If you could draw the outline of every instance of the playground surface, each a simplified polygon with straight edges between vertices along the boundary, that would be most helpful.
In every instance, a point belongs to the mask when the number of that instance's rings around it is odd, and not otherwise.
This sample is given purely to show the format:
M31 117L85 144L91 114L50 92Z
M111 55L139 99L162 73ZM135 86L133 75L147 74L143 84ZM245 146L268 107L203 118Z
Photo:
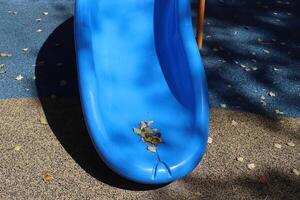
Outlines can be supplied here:
M209 97L211 109L210 142L206 154L198 167L189 175L183 179L167 185L149 186L129 182L116 175L105 166L98 157L89 139L82 116L78 94L73 36L73 1L61 0L52 1L14 0L4 2L0 0L0 53L12 54L11 57L0 58L0 64L5 64L0 69L0 121L0 199L187 199L300 199L299 179L300 161L300 45L299 3L295 0L287 1L239 1L229 0L219 1L213 0L207 2L204 47L201 51L207 74L209 85ZM195 18L197 5L193 4Z

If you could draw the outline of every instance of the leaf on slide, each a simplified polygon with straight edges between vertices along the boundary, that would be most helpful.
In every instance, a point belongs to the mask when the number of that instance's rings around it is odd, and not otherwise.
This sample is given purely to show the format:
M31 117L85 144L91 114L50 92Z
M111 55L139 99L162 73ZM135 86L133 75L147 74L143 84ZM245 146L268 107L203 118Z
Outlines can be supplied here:
M147 150L151 152L156 153L157 151L157 150L156 146L147 146Z

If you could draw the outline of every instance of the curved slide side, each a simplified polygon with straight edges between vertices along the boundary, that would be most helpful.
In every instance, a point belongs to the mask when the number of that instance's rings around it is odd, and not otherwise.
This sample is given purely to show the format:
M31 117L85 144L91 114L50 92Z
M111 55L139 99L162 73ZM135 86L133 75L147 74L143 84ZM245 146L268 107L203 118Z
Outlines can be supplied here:
M206 77L194 36L192 28L189 0L120 0L116 1L96 0L77 0L75 8L75 37L79 84L82 105L85 119L90 136L99 155L112 170L126 178L140 183L157 184L170 182L183 177L193 170L200 161L206 149L209 121ZM154 126L160 130L163 143L159 144L156 153L147 151L146 146L137 135L133 133L132 129L138 126L139 121L150 121L154 120Z

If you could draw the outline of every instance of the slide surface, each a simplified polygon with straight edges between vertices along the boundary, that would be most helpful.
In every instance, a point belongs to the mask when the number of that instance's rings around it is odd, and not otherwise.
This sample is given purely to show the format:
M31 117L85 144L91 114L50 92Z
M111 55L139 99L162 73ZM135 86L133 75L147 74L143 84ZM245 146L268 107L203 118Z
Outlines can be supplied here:
M200 161L205 151L208 136L209 116L206 79L204 70L192 29L190 5L190 0L120 0L116 1L98 0L77 0L75 8L75 36L79 83L83 111L88 130L97 152L104 162L115 172L126 178L140 183L153 184L167 183L183 177L193 170ZM153 125L160 134L160 143L155 145L155 149L151 151L146 147L150 145L132 130L139 127L141 121L153 121Z

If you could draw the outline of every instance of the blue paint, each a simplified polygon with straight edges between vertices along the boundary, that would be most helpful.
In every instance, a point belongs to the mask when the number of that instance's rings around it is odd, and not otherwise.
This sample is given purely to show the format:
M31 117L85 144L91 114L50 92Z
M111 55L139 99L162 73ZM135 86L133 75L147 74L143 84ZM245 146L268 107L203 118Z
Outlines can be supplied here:
M300 23L299 0L285 0L277 2L270 0L261 1L260 5L251 0L224 0L224 4L218 0L211 0L206 2L206 17L204 47L201 51L208 81L210 107L220 107L221 102L227 104L227 109L257 113L273 117L276 109L284 112L284 116L300 118ZM78 98L77 87L75 58L71 20L66 21L73 16L73 0L45 0L41 1L23 0L11 0L0 3L0 52L6 52L14 54L11 58L0 59L0 63L7 65L0 70L5 70L6 74L0 74L0 99L14 98L47 97L55 93L58 97L73 97ZM250 67L258 67L257 71L245 72L235 61ZM192 0L194 22L196 22L197 10L196 0ZM40 68L32 66L42 59L47 60L45 66ZM266 107L261 106L260 98L263 94L266 98ZM59 84L61 80L68 80L68 85L62 88ZM25 78L21 81L16 81L15 77L21 73ZM264 45L257 43L258 37L269 43ZM62 44L60 48L52 48L53 44L58 41ZM222 46L224 51L214 52L213 48ZM266 94L270 91L276 92L276 97L271 97ZM22 52L22 48L31 48L27 53ZM38 28L44 29L42 33L35 33ZM43 16L43 11L49 11L49 16ZM39 78L37 82L31 79L35 75ZM270 54L263 53L263 49L268 49ZM9 11L18 11L16 15L7 12ZM36 22L36 18L42 18L42 22ZM55 64L62 62L63 66L59 67ZM252 62L253 57L258 63ZM277 40L272 43L272 38ZM250 54L256 52L255 56ZM245 26L249 27L248 31Z
M192 28L189 0L143 0L121 0L117 1L95 0L77 0L75 12L75 35L78 71L79 87L82 105L87 127L95 147L103 160L110 168L122 176L137 182L155 184L171 182L185 176L195 168L203 156L207 142L209 113L208 108L206 78L199 52L196 45ZM146 146L132 130L141 121L148 121L153 120L155 125L161 132L164 143L158 145L157 153L152 153L146 150Z

